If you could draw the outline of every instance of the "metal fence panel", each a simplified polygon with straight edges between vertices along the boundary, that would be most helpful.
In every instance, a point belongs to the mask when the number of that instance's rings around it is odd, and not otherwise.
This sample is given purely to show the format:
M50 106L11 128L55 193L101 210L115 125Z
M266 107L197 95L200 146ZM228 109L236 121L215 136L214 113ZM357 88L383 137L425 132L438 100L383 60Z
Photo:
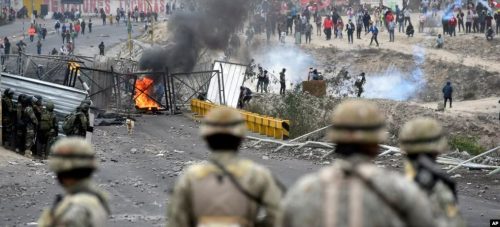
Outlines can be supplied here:
M68 114L74 111L76 107L80 105L82 101L86 98L87 94L85 91L53 83L6 73L1 73L1 86L2 93L7 88L12 88L16 89L14 99L17 100L17 96L21 93L34 96L35 95L41 95L44 101L51 100L55 106L55 112L59 119L63 119Z
M224 96L226 103L224 103L228 106L236 108L240 92L240 88L243 84L246 70L247 66L235 63L217 61L214 63L213 70L216 71L220 71L222 78L220 86L217 76L212 77L208 90L207 99L215 103L220 104L220 98L219 91L224 89Z

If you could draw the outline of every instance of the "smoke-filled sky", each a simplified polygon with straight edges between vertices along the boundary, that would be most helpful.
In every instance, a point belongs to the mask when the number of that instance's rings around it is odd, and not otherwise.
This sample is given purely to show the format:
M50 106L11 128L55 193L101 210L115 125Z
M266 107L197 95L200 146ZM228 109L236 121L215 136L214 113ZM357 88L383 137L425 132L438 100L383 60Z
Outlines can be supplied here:
M199 55L204 49L215 50L222 50L226 48L230 37L244 22L248 13L251 0L205 0L197 2L196 12L176 12L170 19L168 25L168 31L169 35L166 48L155 47L145 51L140 61L141 68L162 71L167 67L172 71L190 72L194 67L198 59Z

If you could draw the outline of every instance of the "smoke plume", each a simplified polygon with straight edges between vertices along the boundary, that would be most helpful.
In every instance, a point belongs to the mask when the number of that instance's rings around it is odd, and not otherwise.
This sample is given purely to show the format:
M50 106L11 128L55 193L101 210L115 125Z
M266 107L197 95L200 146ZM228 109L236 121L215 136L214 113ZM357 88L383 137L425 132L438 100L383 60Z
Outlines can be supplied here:
M425 50L421 47L414 45L413 54L415 65L413 69L409 72L403 72L397 68L392 66L388 67L384 72L374 75L368 75L365 87L366 93L363 95L369 98L381 98L397 100L401 101L410 99L416 94L418 90L425 82L424 74L421 68L425 60Z
M267 46L253 55L256 62L266 69L271 73L275 75L279 74L283 68L286 68L286 80L293 83L299 83L307 79L308 70L311 66L315 64L315 60L311 55L306 53L301 49L295 45L286 46L278 45L270 48Z
M161 71L168 67L170 71L190 72L196 64L200 54L204 49L213 50L223 50L227 47L230 38L244 22L248 13L251 0L204 0L198 1L194 11L186 12L176 12L170 19L168 25L168 30L169 36L167 40L167 46L163 48L156 47L145 51L140 61L140 66L143 68L152 69L156 71Z

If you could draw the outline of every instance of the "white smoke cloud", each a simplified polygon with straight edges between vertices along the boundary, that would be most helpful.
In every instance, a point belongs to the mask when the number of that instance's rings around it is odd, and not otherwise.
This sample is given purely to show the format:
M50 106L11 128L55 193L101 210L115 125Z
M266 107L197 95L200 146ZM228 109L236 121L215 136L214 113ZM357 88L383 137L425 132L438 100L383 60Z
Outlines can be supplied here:
M416 95L421 86L426 83L423 72L421 68L425 60L425 50L419 46L414 46L413 50L413 54L415 65L410 72L404 72L391 64L385 71L379 73L375 73L375 75L367 75L367 80L364 88L365 92L362 96L370 98L379 98L397 100L401 101L409 99Z
M286 76L287 81L296 84L302 81L307 80L307 75L310 67L315 64L315 59L310 55L306 53L298 47L294 45L280 45L271 47L265 46L252 55L256 63L259 64L269 71L269 72L279 78L279 72L284 68L286 68Z

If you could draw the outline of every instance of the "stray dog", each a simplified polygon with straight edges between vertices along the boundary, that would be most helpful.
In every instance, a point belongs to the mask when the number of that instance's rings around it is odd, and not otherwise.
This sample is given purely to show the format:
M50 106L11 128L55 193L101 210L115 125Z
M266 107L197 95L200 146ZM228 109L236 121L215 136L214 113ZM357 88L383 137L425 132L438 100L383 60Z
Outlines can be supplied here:
M132 135L133 133L133 132L135 125L135 119L129 116L126 119L126 124L128 132L128 135Z

